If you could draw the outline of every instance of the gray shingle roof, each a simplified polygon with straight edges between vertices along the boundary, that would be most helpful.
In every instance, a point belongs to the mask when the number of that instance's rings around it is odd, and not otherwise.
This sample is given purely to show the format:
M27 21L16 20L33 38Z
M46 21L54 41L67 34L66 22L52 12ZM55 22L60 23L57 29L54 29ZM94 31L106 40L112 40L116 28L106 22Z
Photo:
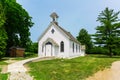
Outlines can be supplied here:
M75 42L80 44L80 42L75 38L74 38L72 34L61 27L59 25L59 27L70 39L71 40Z

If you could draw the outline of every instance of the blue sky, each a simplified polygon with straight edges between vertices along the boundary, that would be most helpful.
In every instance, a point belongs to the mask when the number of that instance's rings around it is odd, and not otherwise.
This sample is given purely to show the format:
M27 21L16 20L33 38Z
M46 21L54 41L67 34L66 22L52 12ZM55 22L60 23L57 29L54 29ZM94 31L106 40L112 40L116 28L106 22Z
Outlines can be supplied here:
M18 3L21 4L24 9L26 9L26 10L33 19L31 20L35 23L34 25L31 29L30 31L31 33L31 38L33 42L35 42L37 41L39 37L48 26L51 20L52 19L48 16L53 12L55 12L57 13L59 17L58 21L59 25L68 31L72 33L75 38L78 34L80 30L80 29L84 28L89 32L87 33L91 34L95 33L95 29L99 24L99 22L96 22L96 20L100 12L104 10L107 7L111 8L109 9L114 9L115 11L119 11L120 9L120 0L17 0Z

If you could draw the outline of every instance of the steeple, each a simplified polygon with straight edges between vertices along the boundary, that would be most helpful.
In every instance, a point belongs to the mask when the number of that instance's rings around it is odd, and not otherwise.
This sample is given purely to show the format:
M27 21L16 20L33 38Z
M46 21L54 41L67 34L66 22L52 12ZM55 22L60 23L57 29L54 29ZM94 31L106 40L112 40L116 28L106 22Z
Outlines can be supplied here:
M57 19L60 17L54 12L49 16L52 18L52 22L57 22Z

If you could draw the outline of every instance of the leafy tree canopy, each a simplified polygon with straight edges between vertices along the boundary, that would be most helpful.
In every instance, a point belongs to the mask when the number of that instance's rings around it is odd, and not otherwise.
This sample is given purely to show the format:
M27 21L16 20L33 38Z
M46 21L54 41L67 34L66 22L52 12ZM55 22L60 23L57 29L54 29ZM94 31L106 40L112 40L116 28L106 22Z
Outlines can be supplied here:
M26 47L27 45L27 41L31 40L30 39L29 37L30 35L30 31L29 33L30 28L34 25L33 24L31 20L32 19L29 15L26 10L22 8L22 6L17 3L16 4L16 0L1 0L1 4L2 2L4 9L5 7L5 13L6 21L4 25L5 27L5 29L7 33L8 38L7 43L7 48L11 48L9 47L14 46Z
M7 34L5 30L3 24L4 26L5 20L4 9L3 8L1 2L0 5L0 58L2 58L4 56L7 43L6 42L7 38Z
M78 36L77 35L77 39L81 44L86 45L86 47L87 51L92 48L93 44L92 46L91 36L88 34L87 30L83 29L81 29Z

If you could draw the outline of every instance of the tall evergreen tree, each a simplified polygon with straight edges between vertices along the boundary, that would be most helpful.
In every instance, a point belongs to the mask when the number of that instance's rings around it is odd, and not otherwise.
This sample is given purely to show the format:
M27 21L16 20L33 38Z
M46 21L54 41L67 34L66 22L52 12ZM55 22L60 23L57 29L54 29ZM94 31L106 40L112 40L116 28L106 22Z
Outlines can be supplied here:
M77 35L77 39L81 44L86 46L86 52L89 53L89 50L93 47L91 39L91 37L88 33L87 30L83 29L81 29L78 36Z
M120 35L120 25L118 17L118 15L120 12L114 12L114 10L107 8L105 10L100 13L97 19L97 22L98 20L101 24L99 27L98 25L96 29L97 31L94 36L95 36L95 42L96 40L95 44L97 44L103 47L103 46L107 48L109 50L109 54L112 58L113 54L112 52L114 48L115 49L118 45L119 43L120 45L120 37L119 39Z

